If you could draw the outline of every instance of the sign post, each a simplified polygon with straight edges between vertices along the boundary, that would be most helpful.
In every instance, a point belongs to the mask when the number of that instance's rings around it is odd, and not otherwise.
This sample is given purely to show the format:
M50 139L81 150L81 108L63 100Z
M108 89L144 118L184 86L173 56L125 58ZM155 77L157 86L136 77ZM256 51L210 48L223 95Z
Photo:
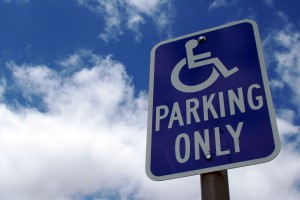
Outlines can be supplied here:
M209 173L201 174L201 200L228 200L230 199L229 190L228 177L227 170L223 170L221 171L211 172Z
M216 172L222 175L220 180L227 180L223 170L266 162L271 160L277 156L280 150L280 143L268 79L259 36L257 24L251 20L243 20L168 40L158 43L152 50L150 71L147 142L146 163L146 174L153 180L164 180L193 175L202 174L202 182L218 180L218 176L210 176L210 172Z

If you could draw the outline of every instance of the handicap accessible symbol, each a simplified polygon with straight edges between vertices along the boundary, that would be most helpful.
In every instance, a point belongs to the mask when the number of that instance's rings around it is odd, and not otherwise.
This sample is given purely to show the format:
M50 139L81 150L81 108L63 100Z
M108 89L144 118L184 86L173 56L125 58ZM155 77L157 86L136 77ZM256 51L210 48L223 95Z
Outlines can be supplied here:
M202 53L197 55L194 55L193 50L195 48L199 45L199 42L195 39L193 39L188 41L185 45L186 51L186 57L188 58L184 58L176 64L171 74L171 81L174 87L178 90L182 92L189 93L197 92L205 89L212 85L218 78L220 74L220 73L226 78L233 74L239 70L237 67L231 68L233 69L228 70L224 65L217 57L211 58L211 52ZM207 68L209 64L214 64L213 70L209 78L208 78L203 82L196 85L187 85L181 82L180 77L179 79L179 74L181 70L187 63L188 69L189 69L206 66Z

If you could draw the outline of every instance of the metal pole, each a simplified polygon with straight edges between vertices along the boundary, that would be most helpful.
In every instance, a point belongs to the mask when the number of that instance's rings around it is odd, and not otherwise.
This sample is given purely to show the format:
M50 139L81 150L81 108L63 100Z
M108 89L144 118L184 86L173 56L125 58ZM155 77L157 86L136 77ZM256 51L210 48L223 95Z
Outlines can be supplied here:
M202 200L228 200L230 199L229 190L228 177L227 170L221 170L223 171L218 171L209 173L201 174L201 194Z

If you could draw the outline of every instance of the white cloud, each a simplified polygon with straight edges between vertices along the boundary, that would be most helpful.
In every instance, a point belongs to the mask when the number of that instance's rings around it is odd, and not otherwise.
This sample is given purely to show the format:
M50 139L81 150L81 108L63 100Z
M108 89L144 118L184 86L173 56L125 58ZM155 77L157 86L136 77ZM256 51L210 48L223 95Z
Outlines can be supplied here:
M286 22L287 19L284 20L285 26L280 30L269 33L271 34L267 37L266 42L267 50L273 53L268 53L270 59L274 60L276 67L275 72L277 73L278 77L271 82L275 87L279 88L283 88L284 85L288 87L293 93L293 103L300 109L299 105L300 103L300 91L299 87L297 87L300 83L300 45L299 47L300 39L300 31L291 24Z
M209 8L210 10L216 8L222 7L226 7L232 5L236 3L236 0L214 0L209 6Z
M300 158L300 154L294 151L283 149L278 157L274 160L269 163L232 170L229 174L230 178L231 195L232 199L242 199L249 200L253 199L260 200L270 199L275 200L280 200L284 199L295 200L299 199L300 193L296 186L300 179L299 174L300 170L300 163L295 161Z
M0 147L0 199L15 200L61 200L82 199L84 195L95 195L95 199L107 199L110 195L122 199L165 200L200 199L200 183L199 176L161 182L155 182L148 179L145 173L146 123L147 113L147 95L143 93L136 95L123 65L109 56L103 57L93 54L89 51L81 51L61 61L65 68L77 67L81 63L85 68L75 70L66 77L44 65L18 65L13 62L7 64L12 71L16 83L24 94L29 97L35 95L40 97L47 108L45 112L40 112L33 108L24 108L10 109L4 103L0 104ZM257 200L270 199L276 200L283 199L295 200L299 199L300 195L295 186L300 179L300 163L295 161L300 160L300 155L295 149L299 143L299 139L288 143L284 143L280 154L273 162L229 171L231 199ZM293 135L297 136L299 128L291 122L284 119L278 119L278 126L282 137ZM288 116L292 120L294 115L288 110L282 110L280 117ZM280 190L280 194L273 192Z
M5 78L1 78L0 81L0 103L2 99L3 101L5 91L7 86L7 83Z
M107 42L111 40L118 40L125 30L129 30L134 32L136 34L135 39L140 40L142 36L139 27L146 23L146 18L152 19L152 22L157 26L158 30L164 29L167 33L167 35L171 33L170 29L170 25L172 22L173 15L172 8L172 0L160 0L162 1L154 0L77 0L78 4L82 6L87 8L92 11L103 16L105 23L104 31L100 34L100 38Z
M263 0L263 2L270 6L272 6L274 2L272 1L274 0Z
M294 110L286 109L277 109L276 112L278 113L276 113L278 117L278 118L283 119L290 122L294 122L294 121L297 117L296 112Z
M119 35L122 35L123 33L121 26L123 18L122 14L121 16L121 12L118 8L118 1L116 0L110 1L112 0L103 0L98 2L101 4L99 5L105 14L104 19L105 17L105 23L106 25L104 29L104 33L100 34L100 38L107 42L111 39L113 39L117 40Z
M129 29L135 32L135 39L136 41L140 41L140 40L142 36L141 32L139 30L140 25L145 23L145 21L142 16L134 13L130 15L128 19L127 26Z
M151 13L156 12L155 10L162 4L167 3L167 1L165 0L126 0L126 2L130 5L134 7L138 10L144 13L151 15Z
M144 167L142 162L144 158L146 110L146 96L142 94L134 98L133 89L129 79L124 70L124 66L108 57L102 58L90 54L91 69L83 69L75 73L70 78L64 78L54 71L43 65L35 66L25 64L18 66L13 63L9 63L16 82L27 96L37 95L42 98L47 108L47 112L43 113L38 112L33 108L22 108L14 111L10 110L2 103L0 107L1 118L0 137L0 166L1 170L0 177L0 199L66 199L78 194L92 193L103 190L119 190L119 194L129 184L135 185L138 179L137 175L142 176Z
M282 89L284 87L284 83L283 82L279 80L271 79L269 82L271 88L274 89Z
M69 67L73 68L77 68L81 66L83 63L81 61L81 55L76 54L72 54L74 55L71 55L67 58L60 61L59 64L64 67L69 68Z
M210 9L220 7L227 6L227 4L225 0L214 0L210 5L209 7Z
M279 16L279 19L286 23L288 23L288 19L289 21L288 17L284 12L280 11L275 13L278 18Z
M229 175L232 199L239 199L252 200L250 199L262 200L266 199L279 200L283 199L296 200L300 198L300 192L298 186L300 179L300 162L297 161L300 159L300 154L297 150L297 146L300 142L299 128L288 121L281 119L277 119L277 121L279 132L282 138L289 135L295 135L299 138L295 142L287 143L282 139L282 146L280 154L272 161L267 163L231 170L230 171Z
M18 66L14 63L11 62L6 65L13 70L13 74L15 78L18 85L24 89L26 89L25 91L30 94L35 93L39 95L40 94L46 94L50 91L59 87L58 81L54 81L57 77L56 73L48 68L44 65L40 65L34 66L26 65Z

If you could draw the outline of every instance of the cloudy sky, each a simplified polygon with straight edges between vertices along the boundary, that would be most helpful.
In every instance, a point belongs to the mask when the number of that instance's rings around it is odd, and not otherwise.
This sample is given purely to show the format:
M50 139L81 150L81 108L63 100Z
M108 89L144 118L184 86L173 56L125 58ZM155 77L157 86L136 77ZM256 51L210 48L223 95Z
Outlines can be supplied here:
M146 175L145 168L149 71L151 48L160 41L243 19L253 19L258 23L270 82L282 146L280 154L272 162L229 170L230 198L249 200L281 199L296 200L300 199L300 138L299 131L300 115L300 20L298 0L258 0L254 1L240 0L204 0L186 1L164 0L71 0L65 1L39 0L0 0L0 199L13 200L163 200L201 199L199 175L160 182L151 181Z

